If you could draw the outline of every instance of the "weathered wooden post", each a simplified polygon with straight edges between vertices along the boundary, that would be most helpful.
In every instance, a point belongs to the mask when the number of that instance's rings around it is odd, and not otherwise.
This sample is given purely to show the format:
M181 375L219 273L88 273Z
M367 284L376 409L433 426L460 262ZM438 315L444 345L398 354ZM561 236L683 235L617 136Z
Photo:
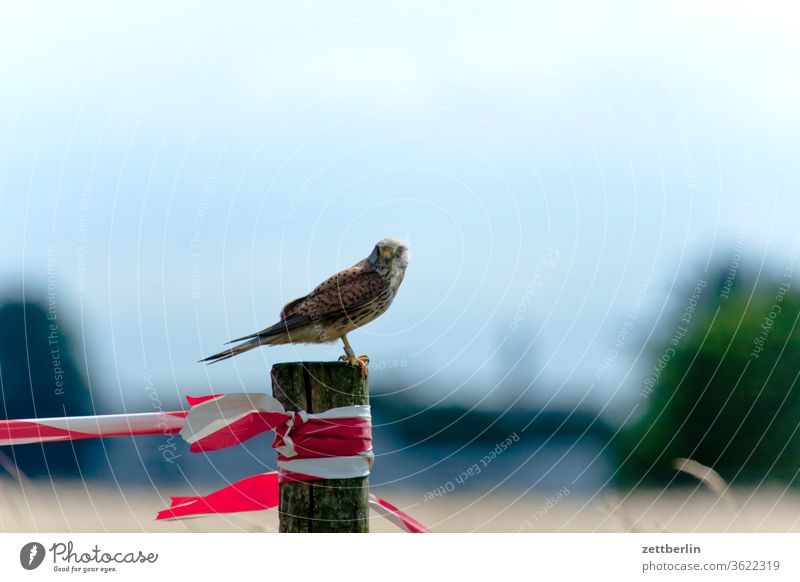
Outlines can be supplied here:
M368 533L368 477L281 483L280 488L279 519L279 531L288 533L315 532ZM359 368L348 363L338 362L293 362L273 365L271 376L273 395L288 410L304 410L310 413L317 413L336 407L368 404L368 385Z

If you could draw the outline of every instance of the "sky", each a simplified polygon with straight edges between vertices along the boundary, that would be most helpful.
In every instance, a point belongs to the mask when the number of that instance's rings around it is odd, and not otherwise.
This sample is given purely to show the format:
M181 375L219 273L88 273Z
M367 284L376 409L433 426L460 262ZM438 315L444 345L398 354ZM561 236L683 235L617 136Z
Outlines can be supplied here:
M798 17L780 3L681 2L649 8L635 2L589 3L337 3L335 7L312 3L169 3L32 3L6 8L0 26L0 292L55 298L59 320L75 334L102 389L132 402L146 398L150 377L165 399L190 392L265 390L273 362L338 358L340 346L292 346L258 350L209 368L196 362L229 340L274 323L282 304L305 293L330 274L365 257L380 238L393 235L409 241L413 259L393 307L378 320L349 336L355 350L372 357L372 391L399 391L434 404L458 401L485 406L526 403L604 406L639 392L653 356L641 346L669 321L674 295L737 252L754 268L779 269L795 243L800 205L800 97ZM607 358L627 320L624 344L610 363Z

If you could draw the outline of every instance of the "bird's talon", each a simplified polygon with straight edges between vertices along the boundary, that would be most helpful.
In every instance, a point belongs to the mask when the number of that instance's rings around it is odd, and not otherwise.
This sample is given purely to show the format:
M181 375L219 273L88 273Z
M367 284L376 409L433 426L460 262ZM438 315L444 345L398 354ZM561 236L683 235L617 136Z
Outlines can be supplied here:
M369 357L366 355L356 356L344 355L339 358L339 361L348 363L352 365L359 366L361 369L362 377L366 378L368 373Z

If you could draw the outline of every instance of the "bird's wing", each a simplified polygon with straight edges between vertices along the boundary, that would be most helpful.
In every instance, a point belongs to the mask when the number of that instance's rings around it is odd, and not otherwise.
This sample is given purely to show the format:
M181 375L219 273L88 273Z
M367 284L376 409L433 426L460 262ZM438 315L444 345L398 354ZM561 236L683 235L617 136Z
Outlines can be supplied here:
M304 296L293 300L285 305L282 309L279 316L282 321L288 316L295 314L301 307L303 302L306 300L307 296Z
M309 323L311 319L303 315L297 315L289 316L268 327L251 334L225 342L228 344L255 338L265 338L298 328Z
M307 295L287 303L281 311L280 320L271 326L254 333L230 341L230 343L256 338L264 338L292 330L305 325L335 316L369 302L379 296L388 289L388 283L369 265L365 259L325 280Z
M355 265L336 274L319 285L305 297L303 301L294 306L292 302L288 306L289 310L284 309L284 313L291 315L302 314L307 316L314 321L332 316L336 316L369 302L388 290L388 283L369 265L365 259Z

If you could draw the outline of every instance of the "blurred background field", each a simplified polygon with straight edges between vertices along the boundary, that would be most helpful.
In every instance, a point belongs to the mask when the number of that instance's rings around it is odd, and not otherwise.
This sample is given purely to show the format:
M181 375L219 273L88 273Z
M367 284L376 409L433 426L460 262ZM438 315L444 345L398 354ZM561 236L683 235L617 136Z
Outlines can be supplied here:
M376 241L391 234L409 240L412 262L392 310L349 338L357 352L369 354L376 460L371 482L375 490L439 531L723 531L795 531L800 467L799 200L800 98L797 16L780 4L678 3L655 7L621 3L511 3L503 6L406 3L396 12L365 2L336 7L234 3L224 12L177 5L158 7L158 18L134 4L109 8L93 1L67 6L32 3L8 9L0 38L0 419L175 410L188 394L268 390L268 371L274 362L336 359L340 346L292 346L257 350L214 366L196 363L228 340L271 324L283 304L367 254ZM170 495L202 494L275 466L268 435L211 455L191 455L178 437L165 436L0 448L0 530L213 531L274 528L274 513L156 525L152 517ZM720 496L673 464L686 457L714 470L733 493ZM524 524L562 491L570 491L529 527ZM22 497L14 472L27 483Z
M742 499L740 509L733 510L711 493L684 487L665 493L649 490L624 497L610 493L591 498L574 493L545 511L549 497L537 493L472 495L463 493L454 493L434 502L424 502L419 495L400 490L385 494L394 504L417 518L436 532L508 532L531 533L573 532L765 532L776 533L800 531L800 498L797 492L772 487L758 490L735 490L736 499ZM4 487L0 509L0 525L4 532L277 532L278 518L276 510L205 517L169 522L156 522L153 515L167 502L161 496L167 492L128 486L121 490L114 487L58 482L57 487L37 486L22 492ZM396 527L373 512L370 517L370 531L374 533L399 533Z

